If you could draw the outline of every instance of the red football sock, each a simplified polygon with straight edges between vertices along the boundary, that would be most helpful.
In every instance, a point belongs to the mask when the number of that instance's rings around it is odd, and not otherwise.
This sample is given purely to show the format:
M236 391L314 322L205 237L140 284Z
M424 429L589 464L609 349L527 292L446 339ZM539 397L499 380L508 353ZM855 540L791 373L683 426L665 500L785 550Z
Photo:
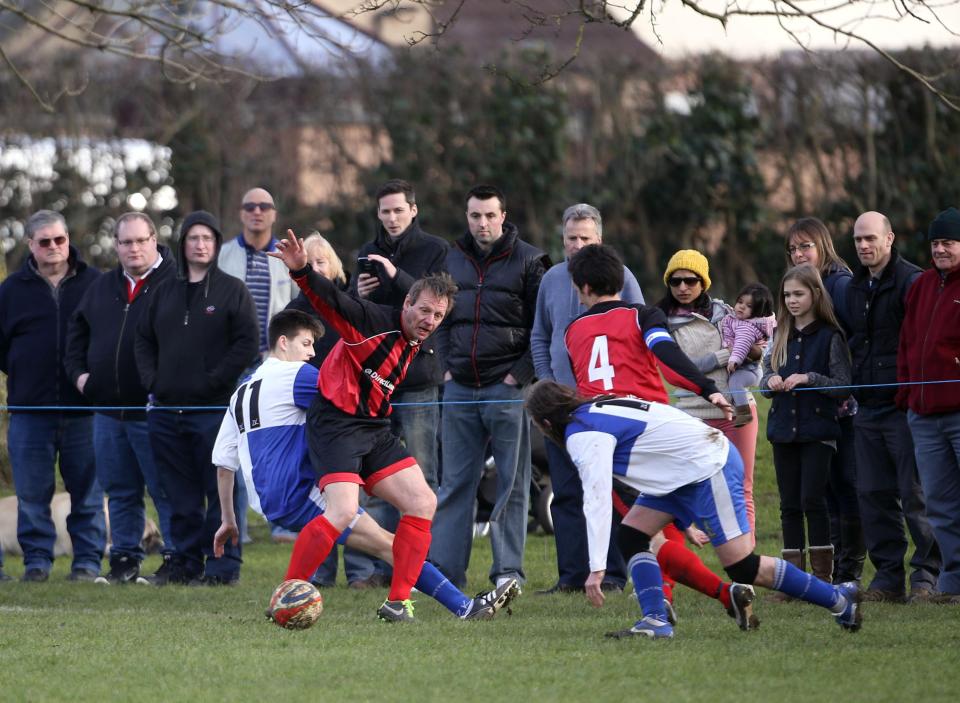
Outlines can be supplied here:
M699 557L685 546L669 539L661 547L657 555L658 562L665 573L671 578L682 584L700 592L709 597L720 600L724 607L729 607L729 588L718 576L708 569Z
M420 574L431 544L431 520L409 515L403 515L398 524L393 543L393 553L394 559L393 574L388 600L400 601L409 599L410 593Z
M297 579L309 581L320 565L328 556L341 533L321 514L309 522L300 532L295 542L286 575L286 579Z

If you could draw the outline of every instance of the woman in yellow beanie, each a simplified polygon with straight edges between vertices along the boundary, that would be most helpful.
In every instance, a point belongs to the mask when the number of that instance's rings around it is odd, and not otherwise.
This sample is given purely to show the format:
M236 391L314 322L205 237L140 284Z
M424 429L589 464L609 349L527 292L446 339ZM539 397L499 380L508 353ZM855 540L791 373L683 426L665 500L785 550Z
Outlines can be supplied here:
M711 285L708 259L699 251L686 249L677 251L669 260L663 278L668 291L658 304L667 316L670 332L679 346L702 372L715 382L720 390L725 393L728 387L727 365L731 350L723 348L720 321L733 310L720 299L713 299L706 293ZM755 511L752 490L758 426L756 406L750 397L751 420L738 428L714 406L689 392L677 390L675 406L721 430L740 452L744 463L744 493L751 530L755 532Z

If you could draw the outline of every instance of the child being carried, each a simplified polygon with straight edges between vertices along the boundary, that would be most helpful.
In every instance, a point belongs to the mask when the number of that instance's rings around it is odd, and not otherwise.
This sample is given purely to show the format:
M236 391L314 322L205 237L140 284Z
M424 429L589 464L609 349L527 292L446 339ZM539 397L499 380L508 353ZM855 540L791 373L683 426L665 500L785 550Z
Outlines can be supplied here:
M734 425L738 427L747 424L752 419L747 388L759 384L761 372L759 363L748 360L747 355L753 345L767 342L772 336L776 326L776 319L773 313L773 303L771 291L761 283L752 283L745 286L738 295L732 313L726 315L721 322L722 345L731 351L726 370L729 374L728 385L735 408Z

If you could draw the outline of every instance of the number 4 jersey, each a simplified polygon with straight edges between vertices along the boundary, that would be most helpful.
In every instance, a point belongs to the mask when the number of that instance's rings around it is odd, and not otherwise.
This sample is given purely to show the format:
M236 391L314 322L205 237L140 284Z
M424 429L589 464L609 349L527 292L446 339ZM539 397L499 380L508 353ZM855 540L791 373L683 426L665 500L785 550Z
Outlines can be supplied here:
M667 404L668 397L660 377L660 370L668 382L706 397L718 391L715 384L701 373L673 340L668 331L665 314L657 307L629 304L619 300L598 303L569 324L565 334L565 343L579 392L590 397L603 394L629 395Z

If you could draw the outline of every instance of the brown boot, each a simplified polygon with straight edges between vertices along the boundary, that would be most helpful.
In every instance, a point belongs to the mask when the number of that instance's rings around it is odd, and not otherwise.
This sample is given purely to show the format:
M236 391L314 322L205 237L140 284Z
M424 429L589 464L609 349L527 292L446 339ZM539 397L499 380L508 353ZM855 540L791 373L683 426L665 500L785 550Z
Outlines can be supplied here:
M796 567L802 571L806 571L806 566L805 551L801 549L783 549L780 558ZM770 602L781 603L792 602L793 598L779 591L774 591L766 596L766 600Z
M809 558L812 572L815 577L828 584L832 584L833 564L834 548L831 544L827 546L813 546L809 547Z
M743 405L736 405L734 408L734 427L741 427L750 423L753 418L750 405L748 403Z

